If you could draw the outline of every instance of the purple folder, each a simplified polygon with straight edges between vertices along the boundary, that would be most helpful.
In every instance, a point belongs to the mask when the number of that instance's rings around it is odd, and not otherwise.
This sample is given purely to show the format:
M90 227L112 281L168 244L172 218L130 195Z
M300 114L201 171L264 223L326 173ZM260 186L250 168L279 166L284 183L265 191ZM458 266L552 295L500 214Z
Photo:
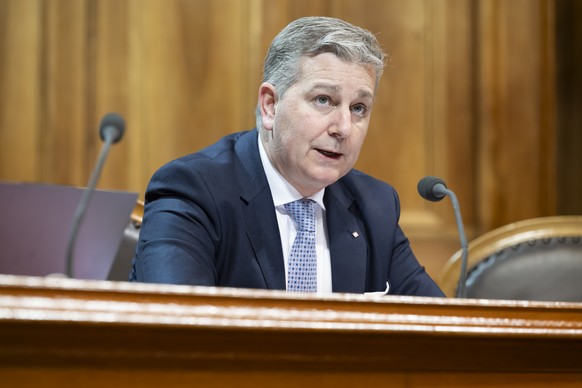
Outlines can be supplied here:
M65 273L66 265L66 248L73 221L73 216L84 189L67 186L0 182L0 274L7 274L33 276L42 276ZM137 198L137 194L128 192L96 190L92 196L79 231L73 256L73 278L105 280L111 268Z

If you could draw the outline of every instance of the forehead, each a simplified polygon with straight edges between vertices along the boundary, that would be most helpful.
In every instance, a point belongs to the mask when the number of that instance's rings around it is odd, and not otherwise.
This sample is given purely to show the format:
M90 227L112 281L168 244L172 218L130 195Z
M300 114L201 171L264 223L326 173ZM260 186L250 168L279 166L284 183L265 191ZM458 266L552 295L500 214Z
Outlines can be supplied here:
M376 76L374 68L370 65L344 61L329 52L312 57L304 57L300 63L300 68L299 75L296 85L309 89L316 87L326 87L331 91L340 92L344 90L348 90L363 96L368 95L373 96L375 92L375 81Z

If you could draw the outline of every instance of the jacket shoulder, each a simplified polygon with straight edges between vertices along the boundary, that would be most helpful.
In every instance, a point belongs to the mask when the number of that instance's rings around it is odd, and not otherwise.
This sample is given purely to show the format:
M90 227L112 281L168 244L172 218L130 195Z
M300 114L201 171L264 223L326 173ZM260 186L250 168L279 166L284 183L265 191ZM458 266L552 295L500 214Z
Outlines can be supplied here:
M339 180L340 184L356 199L364 198L367 200L372 200L376 198L383 201L398 200L398 196L396 191L393 186L385 182L363 172L355 169L353 169L345 176Z

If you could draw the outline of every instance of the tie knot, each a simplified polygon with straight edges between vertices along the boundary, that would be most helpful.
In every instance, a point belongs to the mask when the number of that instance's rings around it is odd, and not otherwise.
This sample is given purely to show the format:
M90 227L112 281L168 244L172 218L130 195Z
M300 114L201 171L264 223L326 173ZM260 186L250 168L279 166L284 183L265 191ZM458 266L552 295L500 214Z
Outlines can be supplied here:
M290 215L297 224L301 231L315 232L315 218L316 202L310 199L302 199L295 201L291 202L284 205Z

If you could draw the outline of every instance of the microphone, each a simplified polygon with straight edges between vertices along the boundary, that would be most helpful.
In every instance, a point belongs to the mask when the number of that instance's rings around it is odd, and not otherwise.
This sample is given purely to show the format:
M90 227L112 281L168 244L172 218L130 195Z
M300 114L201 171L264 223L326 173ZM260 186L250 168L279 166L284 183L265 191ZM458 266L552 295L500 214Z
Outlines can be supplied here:
M454 192L448 189L444 181L438 177L426 176L420 180L417 187L420 195L425 199L433 202L437 202L448 196L451 200L453 207L459 234L462 252L461 261L461 267L459 280L456 295L457 298L466 298L466 278L468 255L468 250L467 241L463 225L459 203Z
M88 206L89 201L94 191L108 152L111 145L116 143L121 140L125 129L125 123L123 118L119 115L115 113L109 113L102 118L99 130L100 136L104 143L99 154L96 165L92 173L87 186L75 211L71 230L67 244L66 257L66 274L68 278L73 278L73 252L80 226Z
M125 123L123 118L119 115L115 113L110 113L104 116L100 124L100 128L99 130L101 139L107 144L108 143L114 144L120 141L124 133L125 127Z

